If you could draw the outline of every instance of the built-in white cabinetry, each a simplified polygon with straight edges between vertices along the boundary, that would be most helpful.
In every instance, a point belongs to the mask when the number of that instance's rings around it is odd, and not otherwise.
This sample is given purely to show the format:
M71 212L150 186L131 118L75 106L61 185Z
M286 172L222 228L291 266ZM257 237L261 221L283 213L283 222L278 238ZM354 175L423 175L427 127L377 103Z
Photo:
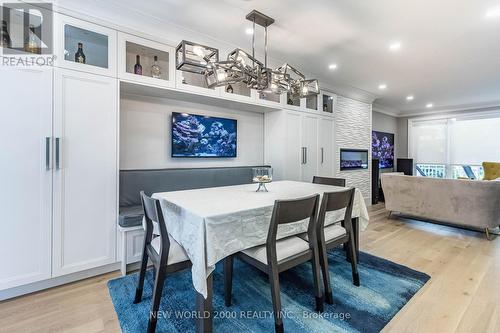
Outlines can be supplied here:
M118 35L118 77L123 80L141 83L147 85L151 85L163 87L175 87L175 48L153 41L135 36L119 32ZM140 74L136 73L134 68L137 63L138 59L141 68ZM157 66L155 71L152 66Z
M305 182L311 182L318 171L318 157L319 153L318 148L318 125L320 118L315 115L304 114L301 117L302 132L301 130L301 145L303 157L301 163L301 180Z
M318 170L317 175L327 177L331 177L335 174L334 167L334 123L333 118L327 117L318 117L318 146L319 150L318 161Z
M113 78L61 69L56 69L54 87L54 123L55 151L53 247L53 275L58 276L104 265L115 262L117 207L117 128L118 120L117 97L117 81Z
M116 30L110 29L102 26L61 14L54 14L54 37L55 53L56 57L55 62L55 66L107 76L116 77L117 72L116 68L117 58L116 54L117 48L116 40L117 36ZM80 45L84 56L78 57L79 61L76 60Z
M3 85L0 91L0 99L2 103L0 114L0 210L1 214L0 251L2 259L0 270L0 290L34 282L51 277L51 236L52 214L52 84L52 68L41 67L19 68L0 67L0 77Z
M282 180L291 180L311 182L315 175L333 176L334 172L333 168L333 118L305 112L300 112L289 110L283 110L265 113L265 163L273 166L275 179Z

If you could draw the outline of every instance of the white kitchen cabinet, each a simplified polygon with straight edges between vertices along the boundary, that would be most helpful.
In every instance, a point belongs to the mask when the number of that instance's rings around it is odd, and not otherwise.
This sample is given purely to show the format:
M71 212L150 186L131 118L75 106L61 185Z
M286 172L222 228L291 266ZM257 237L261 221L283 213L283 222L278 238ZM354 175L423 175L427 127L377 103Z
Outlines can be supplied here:
M333 118L321 117L317 120L319 121L318 126L318 175L325 177L333 177L335 173L334 170L334 125Z
M274 179L279 180L290 180L311 182L315 175L333 176L333 118L308 113L289 110L283 110L265 113L265 163L271 165L274 170Z
M1 214L0 251L2 257L0 271L0 290L11 288L45 279L51 277L52 169L51 151L52 145L52 68L46 67L12 68L0 67L0 99L2 103L0 114L0 210Z
M125 33L118 33L118 77L123 80L136 82L147 85L166 87L175 87L175 50L173 47ZM153 66L155 57L157 57L157 63L160 69L160 73L158 77L153 77L152 64ZM134 74L134 68L137 59L138 55L142 69L142 74Z
M118 122L117 97L118 91L116 79L63 69L56 69L54 85L54 128L55 146L53 249L53 277L96 267L115 262L116 256L117 186L117 126Z
M116 64L117 34L116 30L110 29L105 27L72 17L60 14L54 14L54 24L55 56L56 54L55 66L65 68L96 74L114 77L117 76ZM85 56L85 63L76 62L76 55L80 42Z
M301 171L301 180L305 182L312 182L314 176L317 175L318 169L318 124L319 118L314 115L301 115L301 127L302 125L301 138L303 157Z

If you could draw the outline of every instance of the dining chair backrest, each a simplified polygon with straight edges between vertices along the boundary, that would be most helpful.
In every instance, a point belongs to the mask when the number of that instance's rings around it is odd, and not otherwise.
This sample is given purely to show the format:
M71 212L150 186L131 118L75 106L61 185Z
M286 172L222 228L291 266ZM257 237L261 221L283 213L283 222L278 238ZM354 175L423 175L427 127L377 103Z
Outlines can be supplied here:
M153 233L155 229L154 226L156 225L160 235L162 245L160 251L160 256L162 251L168 250L170 246L168 234L161 207L159 200L150 197L145 194L143 190L140 192L142 204L144 212L144 216L146 228L146 243L150 244L152 239Z
M353 206L355 190L355 188L349 188L342 191L328 192L324 192L320 208L319 216L318 221L318 230L324 229L325 217L327 212L335 211L345 209L344 222L344 226L348 232L351 228L351 222Z
M276 200L274 206L268 236L268 244L271 242L276 242L276 238L278 227L279 225L291 223L309 219L308 232L315 229L314 228L317 218L319 199L319 194L316 194L303 198L288 200Z
M342 178L332 178L328 177L314 176L313 179L313 183L318 184L334 186L345 187L346 185L346 180Z

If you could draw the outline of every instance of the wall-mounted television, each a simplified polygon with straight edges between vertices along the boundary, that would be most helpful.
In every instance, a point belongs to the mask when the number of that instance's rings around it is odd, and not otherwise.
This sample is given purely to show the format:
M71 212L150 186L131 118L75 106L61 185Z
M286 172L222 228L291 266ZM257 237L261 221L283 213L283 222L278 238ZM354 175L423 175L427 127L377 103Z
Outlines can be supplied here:
M376 131L372 131L372 159L379 159L379 168L383 169L394 168L394 134Z
M346 170L367 169L368 167L368 150L352 149L340 149L340 170Z
M171 148L171 157L217 158L233 158L237 156L237 120L199 115L173 112L172 117Z

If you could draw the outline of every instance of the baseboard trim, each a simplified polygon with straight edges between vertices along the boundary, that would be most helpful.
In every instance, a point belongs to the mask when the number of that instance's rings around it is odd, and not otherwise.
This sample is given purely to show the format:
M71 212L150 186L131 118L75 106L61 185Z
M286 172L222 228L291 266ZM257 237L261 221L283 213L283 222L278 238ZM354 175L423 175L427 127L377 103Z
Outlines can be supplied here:
M66 275L49 279L28 284L0 291L0 301L1 301L21 296L46 289L47 289L73 282L115 271L120 269L120 262L110 264L87 270Z

